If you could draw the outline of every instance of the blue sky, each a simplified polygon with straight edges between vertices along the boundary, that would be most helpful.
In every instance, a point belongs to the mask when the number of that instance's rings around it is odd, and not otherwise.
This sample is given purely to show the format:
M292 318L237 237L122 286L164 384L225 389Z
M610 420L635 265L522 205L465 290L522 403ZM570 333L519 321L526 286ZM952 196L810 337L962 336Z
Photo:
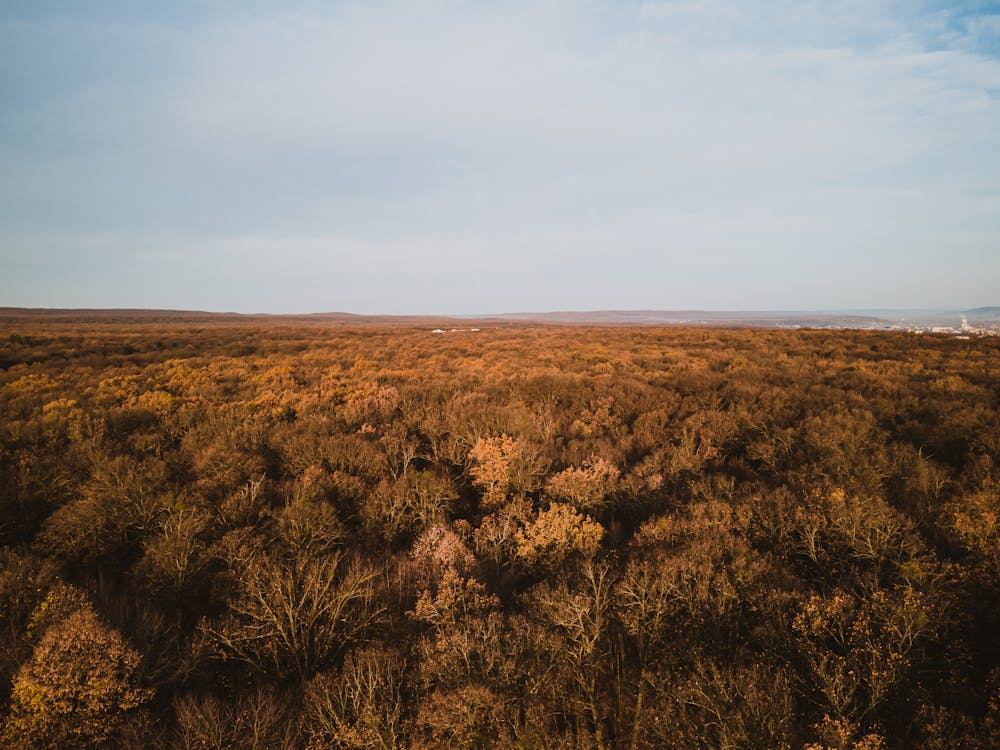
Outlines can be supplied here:
M0 305L176 308L276 312L463 313L568 309L822 309L872 307L967 307L1000 303L1000 3L744 0L409 2L58 2L6 0L0 7Z

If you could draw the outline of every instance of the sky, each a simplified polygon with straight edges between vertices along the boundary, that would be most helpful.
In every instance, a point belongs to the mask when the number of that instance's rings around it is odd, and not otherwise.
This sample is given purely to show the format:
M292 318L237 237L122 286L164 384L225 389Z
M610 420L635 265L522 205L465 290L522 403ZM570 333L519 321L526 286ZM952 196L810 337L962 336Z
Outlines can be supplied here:
M173 0L169 2L5 0L0 4L0 306L169 308L225 311L449 314L612 309L815 310L819 309L969 307L1000 304L1000 3L867 0L493 0L361 1Z

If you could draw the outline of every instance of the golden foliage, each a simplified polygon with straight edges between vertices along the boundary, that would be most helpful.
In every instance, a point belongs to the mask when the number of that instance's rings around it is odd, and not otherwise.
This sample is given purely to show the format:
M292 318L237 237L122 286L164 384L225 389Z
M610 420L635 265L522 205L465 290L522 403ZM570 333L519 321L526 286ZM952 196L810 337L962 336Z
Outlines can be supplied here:
M3 736L8 747L63 749L69 747L92 748L112 746L140 707L152 698L152 691L141 687L136 679L141 655L126 644L119 634L102 623L89 605L77 599L72 612L49 626L41 637L30 660L20 670L14 680L10 714L4 726ZM49 608L65 606L65 597L60 595L61 604L51 601Z
M603 527L588 516L582 514L571 506L561 503L551 503L547 509L539 512L534 521L515 533L517 555L522 564L529 568L543 571L557 567L571 557L589 557L595 554L604 535Z

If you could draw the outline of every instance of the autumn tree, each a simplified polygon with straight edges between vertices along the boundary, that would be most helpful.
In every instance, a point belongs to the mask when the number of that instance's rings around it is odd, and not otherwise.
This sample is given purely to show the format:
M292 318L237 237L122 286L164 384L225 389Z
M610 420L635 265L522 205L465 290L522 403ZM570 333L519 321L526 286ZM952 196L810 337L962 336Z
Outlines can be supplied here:
M599 457L591 457L580 467L570 467L550 477L545 486L546 493L556 501L569 503L583 512L592 512L599 510L616 487L620 472L613 464Z
M205 623L205 630L215 641L223 656L238 659L267 674L308 678L340 653L380 615L380 608L376 601L376 571L338 551L327 555L286 558L257 551L238 555L231 564L238 583L237 593L230 603L228 616L219 623Z
M4 742L11 748L97 748L121 746L131 732L140 731L144 716L141 709L152 697L152 691L142 687L139 681L140 654L128 645L118 632L106 626L88 604L80 601L76 609L48 627L40 638L29 661L20 669L14 680L10 714L3 728Z
M470 473L474 484L483 491L482 502L488 508L496 508L503 504L511 493L532 491L537 487L544 465L537 453L523 441L504 434L496 437L480 438L468 453L472 466Z
M523 529L515 533L517 560L529 570L543 572L557 568L570 558L580 557L586 559L595 554L605 533L603 527L588 516L581 514L569 505L554 502L547 509L539 512L536 518Z

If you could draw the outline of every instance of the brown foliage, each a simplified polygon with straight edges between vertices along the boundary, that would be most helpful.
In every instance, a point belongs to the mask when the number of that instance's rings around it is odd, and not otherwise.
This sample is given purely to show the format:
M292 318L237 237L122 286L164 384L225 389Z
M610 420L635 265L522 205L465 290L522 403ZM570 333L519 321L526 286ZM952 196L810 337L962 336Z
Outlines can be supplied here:
M19 694L0 703L8 744L25 744L29 725L40 737L77 736L76 743L194 747L394 747L657 748L661 747L986 748L996 744L995 674L1000 674L1000 563L997 555L1000 472L1000 338L955 339L887 332L484 325L482 331L435 337L419 326L296 324L44 323L0 319L0 673ZM84 662L123 653L116 669L127 710L114 709L101 737L87 713L32 710L25 691L91 689L59 660ZM72 627L110 647L66 656L49 634ZM159 697L149 702L136 673Z
M615 466L599 457L591 457L580 467L570 467L550 477L545 486L546 493L557 501L566 502L585 512L593 512L599 509L615 489L620 472Z
M304 724L310 750L329 747L380 750L393 750L402 746L403 726L402 666L398 655L370 649L349 654L340 673L334 677L326 674L317 676L308 686L305 699Z
M298 747L297 728L291 718L290 706L271 690L259 688L246 694L239 694L236 698L189 694L179 697L173 705L177 720L176 738L173 744L179 750L225 750L229 748L240 748L244 750L289 750Z
M286 559L251 552L235 559L233 572L238 581L238 593L230 600L228 616L219 624L206 624L205 629L215 640L223 657L242 660L260 671L280 676L293 675L307 678L323 667L369 627L380 614L375 598L377 572L358 561L348 561L341 552L321 556Z

